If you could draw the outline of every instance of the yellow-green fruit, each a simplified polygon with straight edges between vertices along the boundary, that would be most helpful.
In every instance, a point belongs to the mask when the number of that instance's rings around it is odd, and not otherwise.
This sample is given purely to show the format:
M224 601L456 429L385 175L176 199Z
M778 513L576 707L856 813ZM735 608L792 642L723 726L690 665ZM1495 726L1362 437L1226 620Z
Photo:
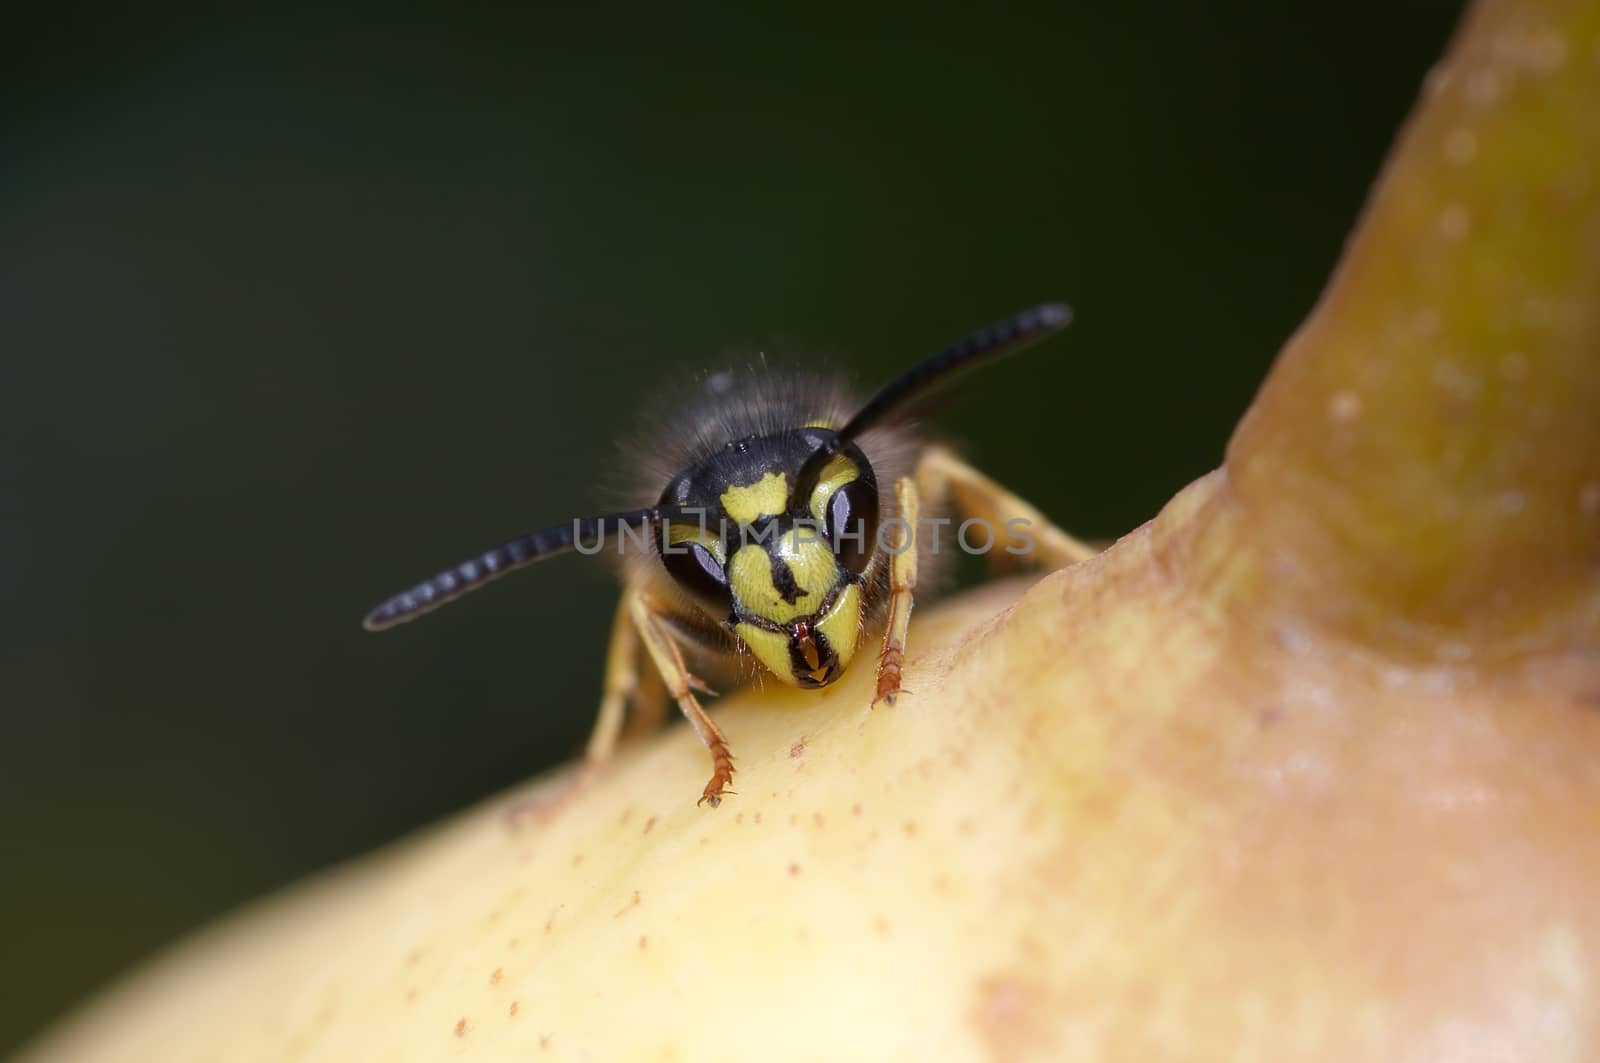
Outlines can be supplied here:
M706 755L684 727L571 790L565 778L502 800L298 890L188 945L83 1017L43 1053L69 1059L387 1059L432 1057L646 1059L1307 1058L1457 1058L1488 1036L1513 1059L1577 1059L1596 1046L1600 847L1600 720L1591 686L1560 695L1560 668L1485 681L1467 668L1404 668L1271 615L1247 623L1209 607L1189 541L1227 503L1224 479L1208 478L1101 558L1045 579L1012 604L1018 584L999 585L919 615L906 697L871 711L872 670L856 669L821 693L777 689L723 699L718 715L741 759L739 794L714 812L694 805Z

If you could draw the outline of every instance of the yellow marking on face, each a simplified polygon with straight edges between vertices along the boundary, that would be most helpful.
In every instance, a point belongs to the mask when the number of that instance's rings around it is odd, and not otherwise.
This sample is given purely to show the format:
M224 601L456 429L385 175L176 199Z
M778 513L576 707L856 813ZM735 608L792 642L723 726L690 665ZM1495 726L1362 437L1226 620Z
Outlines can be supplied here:
M720 564L726 564L724 553L724 545L721 539L695 525L674 524L668 526L668 543L674 545L685 542L695 542L705 547Z
M861 603L859 587L851 583L839 596L830 610L814 627L824 636L837 655L841 671L849 663L855 652L860 631Z
M740 524L754 524L760 517L781 515L788 507L788 491L786 474L772 472L766 474L754 484L742 486L729 486L723 493L720 499L724 512Z
M748 623L738 623L735 628L737 634L760 662L779 679L793 685L799 685L792 672L788 648L788 638L784 634L767 630Z
M787 601L774 582L771 557L763 546L751 543L735 551L727 571L730 587L739 606L745 613L757 615L777 623L784 623L813 614L840 578L841 570L829 544L819 529L809 526L793 527L770 546L773 555L779 557L788 565L798 592L793 602Z
M825 637L836 654L840 671L847 666L856 652L860 629L860 588L852 583L843 590L828 613L814 625L814 629ZM799 685L794 675L788 635L743 622L735 626L736 633L759 661L778 678L792 685ZM819 667L812 672L813 679L821 680L826 669Z
M825 466L811 494L808 504L812 517L819 522L824 522L829 501L838 489L860 477L860 471L854 462L843 454L836 454Z

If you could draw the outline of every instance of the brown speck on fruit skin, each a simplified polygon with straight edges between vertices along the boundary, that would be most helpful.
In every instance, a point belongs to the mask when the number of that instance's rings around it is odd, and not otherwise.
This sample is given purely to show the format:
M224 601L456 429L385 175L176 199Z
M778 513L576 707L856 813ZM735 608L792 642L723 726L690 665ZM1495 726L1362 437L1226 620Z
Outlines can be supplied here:
M889 936L890 929L888 921L885 917L880 915L874 919L873 928L880 936Z
M788 874L792 877L798 876L801 872L801 868L799 864L791 861L788 868Z
M421 959L424 950L420 948L415 948L408 953L404 960L405 967L414 967Z
M520 937L515 937L510 938L508 944L508 948L515 949L519 947L520 941Z
M791 745L789 752L789 758L798 758L804 755L806 747L806 740L805 736L801 736L798 740Z
M914 820L908 820L903 823L903 828L906 835L913 838L917 836L918 828Z
M574 854L570 865L575 868L582 864L585 855L581 852L579 852Z
M539 1038L539 1046L541 1050L547 1049L553 1035L549 1034L541 1034Z
M645 935L641 935L638 940L638 947L640 950L644 950L648 948L648 937Z
M460 1017L454 1027L454 1035L459 1038L465 1037L468 1027L468 1022L466 1017Z
M744 816L743 812L741 812L735 815L735 824L742 824L744 820Z
M754 813L753 822L758 825L762 823L762 813L758 811L759 812Z
M851 812L853 816L860 816L862 813L862 805L859 803L855 803L852 807Z
M619 918L628 912L638 907L641 902L641 895L639 890L633 890L629 902L614 914L614 918Z
M633 812L632 805L624 808L620 816L619 822L619 826L625 826L628 822Z
M417 989L413 987L406 990L405 999L408 1002L414 1002L417 996Z
M645 834L649 834L657 822L656 816L649 816L645 824L642 833Z
M489 977L489 981L491 985L498 985L502 981L504 976L502 968L496 967L491 973Z
M509 1003L508 1012L509 1016L514 1017L519 1013L519 1002L513 1001Z
M816 812L813 817L814 823L816 827L821 828L824 826L825 822L823 814L819 812Z

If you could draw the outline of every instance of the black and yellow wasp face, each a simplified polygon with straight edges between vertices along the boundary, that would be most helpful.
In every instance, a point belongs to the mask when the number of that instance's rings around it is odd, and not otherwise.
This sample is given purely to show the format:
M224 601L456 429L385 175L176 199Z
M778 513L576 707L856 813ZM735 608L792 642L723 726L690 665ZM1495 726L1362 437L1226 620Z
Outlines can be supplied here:
M659 505L687 514L687 520L670 521L658 543L662 563L675 582L710 616L721 622L765 667L782 680L806 688L824 687L840 676L852 658L860 635L869 580L876 577L879 495L874 471L861 450L851 443L830 456L808 491L799 482L802 465L835 437L828 428L815 426L729 442L720 452L674 478L662 494Z

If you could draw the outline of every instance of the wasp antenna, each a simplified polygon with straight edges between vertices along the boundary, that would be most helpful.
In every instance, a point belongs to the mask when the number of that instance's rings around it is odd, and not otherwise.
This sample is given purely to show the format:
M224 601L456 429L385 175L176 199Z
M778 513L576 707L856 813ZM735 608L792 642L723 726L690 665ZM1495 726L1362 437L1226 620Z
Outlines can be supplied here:
M513 571L568 551L581 542L601 541L608 528L619 531L622 526L632 527L681 518L679 507L653 507L646 509L575 520L567 524L537 531L509 540L455 565L382 602L364 618L363 627L370 631L379 631L406 622L447 603Z
M832 438L809 456L797 475L791 498L808 499L825 464L855 438L915 398L983 362L1007 356L1069 325L1073 313L1066 304L1050 303L1027 309L970 335L950 347L922 361L878 391Z

